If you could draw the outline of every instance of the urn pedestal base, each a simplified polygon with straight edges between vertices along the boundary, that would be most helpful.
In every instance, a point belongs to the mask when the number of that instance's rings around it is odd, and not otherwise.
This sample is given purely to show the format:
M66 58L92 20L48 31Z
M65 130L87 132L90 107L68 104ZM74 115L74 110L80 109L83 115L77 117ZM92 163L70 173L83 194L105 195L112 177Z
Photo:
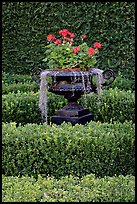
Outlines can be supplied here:
M73 125L77 124L76 123L80 124L84 124L83 125L92 120L93 120L93 115L91 114L90 113L89 109L85 109L80 105L75 102L69 102L68 104L61 109L56 112L56 115L52 116L51 121L51 123L55 123L55 124L59 125L65 121L65 122L69 122Z
M71 122L72 125L74 125L78 123L79 124L84 124L82 125L86 124L86 123L91 121L92 119L93 121L93 115L89 114L84 116L78 117L68 117L54 116L52 117L51 122L56 124L59 125L65 121L66 122Z
M93 68L86 71L73 70L73 71L69 69L70 72L66 72L66 70L63 71L59 69L55 70L48 70L50 71L45 70L45 71L40 68L35 68L32 73L31 75L33 80L37 82L37 83L41 83L41 87L42 87L41 91L42 95L44 92L42 91L44 86L48 86L46 87L48 91L59 95L63 95L66 100L67 98L68 104L61 109L57 111L57 112L53 117L52 115L51 122L49 117L48 122L50 125L50 122L59 125L65 121L66 122L71 122L74 126L76 123L81 124L85 124L90 121L93 120L93 116L94 115L90 114L89 109L84 108L76 102L82 95L87 94L91 92L97 93L97 90L106 86L107 86L112 83L115 79L116 78L114 73L112 70L108 69L104 71L96 68ZM52 82L48 83L45 81L47 76L51 77L51 81ZM99 81L99 83L94 83L97 82ZM44 101L44 97L42 97L43 99ZM45 101L42 102L45 103Z

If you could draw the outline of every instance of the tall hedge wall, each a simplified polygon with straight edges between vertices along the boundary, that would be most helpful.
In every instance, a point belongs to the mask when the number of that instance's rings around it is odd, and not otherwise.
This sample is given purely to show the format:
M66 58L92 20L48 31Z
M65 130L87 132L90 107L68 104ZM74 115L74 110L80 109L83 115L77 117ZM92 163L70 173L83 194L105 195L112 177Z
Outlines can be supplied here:
M103 69L110 68L117 72L120 71L129 78L134 78L134 63L135 25L135 2L2 2L2 27L3 25L2 34L2 55L3 71L11 73L16 73L29 74L34 67L41 66L42 68L46 68L46 64L42 64L43 50L41 45L45 42L44 37L50 33L57 33L60 29L66 28L73 32L78 36L85 32L89 37L87 40L89 45L93 44L96 41L102 42L103 48L98 57L98 62L96 66Z

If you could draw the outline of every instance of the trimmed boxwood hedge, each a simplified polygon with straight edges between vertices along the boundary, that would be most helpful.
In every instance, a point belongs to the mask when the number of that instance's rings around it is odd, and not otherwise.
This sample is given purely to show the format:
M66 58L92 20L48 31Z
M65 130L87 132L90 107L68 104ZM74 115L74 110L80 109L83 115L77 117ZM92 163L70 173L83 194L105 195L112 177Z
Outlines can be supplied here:
M8 94L8 92L12 92L16 93L17 91L18 90L22 92L29 91L34 91L39 90L40 85L33 81L31 77L32 76L27 75L9 74L3 73L2 76L2 94ZM105 89L114 88L116 87L121 90L129 90L134 91L135 89L135 82L132 80L127 79L124 75L123 77L119 72L119 75L116 76L116 78L113 83L108 86L105 87Z
M39 90L39 86L36 82L26 83L18 82L20 83L15 84L17 83L10 84L10 85L7 83L2 83L2 94L9 94L7 93L12 92L17 93L18 91L23 92L33 92L31 93L38 92Z
M95 121L108 122L112 122L116 121L123 122L126 120L135 122L135 95L130 90L126 91L122 91L116 88L114 89L110 88L109 90L104 90L102 93L100 100L101 102L99 107L99 102L98 95L93 93L88 94L86 98L82 97L80 98L78 102L85 107L89 108L90 112L94 115L94 119ZM35 93L31 92L22 92L18 91L17 93L10 93L2 96L2 121L5 122L15 121L19 124L20 123L24 124L29 123L41 123L42 121L40 112L38 108L39 95L39 91ZM54 115L56 111L64 106L67 102L67 100L62 96L61 96L48 92L48 117L50 117Z
M7 176L11 175L14 176L27 174L36 176L39 174L55 176L57 178L70 174L76 175L80 177L90 173L93 173L101 177L105 176L123 175L131 174L134 175L135 171L135 148L134 144L135 140L134 126L131 122L108 124L110 123L104 123L92 121L86 125L77 125L73 126L70 124L64 123L59 126L54 125L50 126L45 124L41 125L35 124L28 124L24 126L20 126L16 127L16 123L3 123L2 128L2 173Z
M27 83L31 83L34 82L31 76L32 75L24 74L17 74L13 73L15 74L9 73L7 71L7 73L3 71L2 74L2 82L10 85L11 84L17 83L15 84L20 83L25 83L23 84Z
M113 88L109 88L108 90L103 90L103 91L101 95L96 95L98 94L91 93L87 95L86 100L84 100L83 96L79 101L79 103L88 108L89 108L90 112L93 113L95 122L96 121L107 122L112 122L116 121L123 122L126 120L135 122L135 95L134 91L132 94L131 90L126 90L128 91L118 89L116 86L113 90Z
M17 121L17 123L20 123L25 124L31 122L39 123L41 120L41 115L38 109L38 92L37 94L32 92L21 92L19 91L16 93L13 92L5 95L2 95L2 119L4 122Z
M2 98L2 121L5 122L15 121L19 124L20 122L23 126L23 124L32 123L38 123L38 124L42 122L42 119L41 114L38 107L39 97L39 92L33 93L35 92L23 92L17 91L17 93L12 92L8 94L3 95ZM49 117L53 115L57 110L65 105L66 101L63 97L50 93L48 93L48 115Z
M113 83L108 86L105 87L105 89L108 89L113 88L113 89L117 87L118 89L127 91L128 90L135 91L135 81L133 80L128 79L126 76L122 76L120 73L119 75L117 75Z
M81 178L75 177L71 175L69 176L63 177L59 180L52 177L42 178L39 174L37 180L33 177L24 176L20 178L11 176L6 178L3 174L2 176L2 201L5 202L135 202L135 177L130 175L125 176L121 175L112 177L96 178L94 174L90 174Z

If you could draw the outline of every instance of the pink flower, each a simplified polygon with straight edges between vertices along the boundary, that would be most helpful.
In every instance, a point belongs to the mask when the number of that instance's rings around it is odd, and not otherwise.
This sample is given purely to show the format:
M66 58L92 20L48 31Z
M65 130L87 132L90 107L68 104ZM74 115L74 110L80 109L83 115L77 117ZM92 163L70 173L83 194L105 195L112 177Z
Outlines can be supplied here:
M95 42L94 44L94 48L102 48L102 46L99 42Z
M73 33L71 33L70 36L70 38L75 38L75 34Z
M80 49L77 45L73 50L73 53L76 54Z
M64 37L68 35L72 35L71 34L67 29L62 29L64 30L60 30L59 33L61 35Z
M55 40L55 38L56 40L55 35L50 34L47 36L47 40L50 41Z
M91 47L86 51L88 52L89 56L91 56L95 53L95 49Z
M61 44L61 40L59 39L55 39L57 40L53 43L57 44Z
M84 34L81 36L83 39L87 38L87 36L88 35Z
M65 37L64 38L64 39L69 41L72 42L73 40L73 39Z

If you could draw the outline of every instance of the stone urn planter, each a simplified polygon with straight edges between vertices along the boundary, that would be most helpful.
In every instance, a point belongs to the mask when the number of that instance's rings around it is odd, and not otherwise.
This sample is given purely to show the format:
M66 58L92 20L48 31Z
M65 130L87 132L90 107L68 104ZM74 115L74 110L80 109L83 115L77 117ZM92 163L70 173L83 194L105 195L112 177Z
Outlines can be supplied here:
M55 124L59 125L63 122L71 122L72 125L75 125L77 123L81 124L85 124L90 121L93 120L94 117L90 112L88 108L84 108L76 102L83 94L87 94L91 92L98 93L99 89L109 85L110 84L114 81L115 77L113 70L108 69L104 71L94 68L87 71L79 71L79 69L73 70L53 70L45 71L40 68L35 68L32 72L31 76L34 81L38 83L41 83L42 79L42 74L46 73L44 77L47 76L51 77L51 83L45 83L44 87L45 86L47 86L47 90L50 92L60 95L62 95L67 99L68 103L64 107L57 111L55 115L51 117L51 123L55 123ZM96 83L94 81L95 78L97 78ZM98 81L98 86L97 84Z

